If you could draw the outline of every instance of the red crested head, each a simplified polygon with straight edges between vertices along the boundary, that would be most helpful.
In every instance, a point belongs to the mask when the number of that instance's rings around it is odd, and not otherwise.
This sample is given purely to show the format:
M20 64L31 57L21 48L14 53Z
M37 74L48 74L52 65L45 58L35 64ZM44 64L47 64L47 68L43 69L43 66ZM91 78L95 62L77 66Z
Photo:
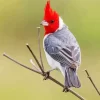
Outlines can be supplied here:
M48 0L44 10L44 18L42 22L40 23L43 25L45 29L45 35L50 33L54 33L59 27L59 16L57 12L52 10L52 8L50 6L50 0Z

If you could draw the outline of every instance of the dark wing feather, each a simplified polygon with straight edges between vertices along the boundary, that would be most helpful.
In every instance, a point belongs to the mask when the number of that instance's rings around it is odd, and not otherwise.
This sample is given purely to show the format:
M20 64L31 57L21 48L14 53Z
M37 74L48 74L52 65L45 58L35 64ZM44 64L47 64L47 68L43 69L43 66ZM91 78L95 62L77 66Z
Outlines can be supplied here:
M70 56L66 51L65 53L63 49L60 50L59 48L59 52L55 53L49 53L49 54L52 58L60 63L65 64L71 65L73 61L71 54ZM64 47L64 49L65 49L65 48Z

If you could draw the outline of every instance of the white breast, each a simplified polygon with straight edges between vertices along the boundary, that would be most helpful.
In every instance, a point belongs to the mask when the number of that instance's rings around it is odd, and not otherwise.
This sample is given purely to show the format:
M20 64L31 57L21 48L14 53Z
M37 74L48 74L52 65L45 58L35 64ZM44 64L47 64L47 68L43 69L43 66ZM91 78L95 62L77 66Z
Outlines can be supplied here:
M60 65L60 63L56 61L45 51L44 42L45 38L49 35L46 35L43 40L43 46L46 57L49 65L53 68L58 68L56 67Z

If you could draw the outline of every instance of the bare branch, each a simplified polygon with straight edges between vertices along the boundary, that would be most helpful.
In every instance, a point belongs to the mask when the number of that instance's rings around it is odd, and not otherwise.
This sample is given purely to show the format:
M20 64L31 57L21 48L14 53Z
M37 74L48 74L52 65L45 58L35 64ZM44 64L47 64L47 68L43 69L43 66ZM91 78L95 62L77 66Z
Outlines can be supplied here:
M34 72L42 75L42 73L31 68L27 67L27 66L20 63L12 58L6 54L4 52L3 56L4 56L17 64L25 68Z
M87 70L85 68L85 71L87 75L87 76L95 89L100 96L100 93L93 81L89 74Z
M44 71L41 66L38 60L33 52L28 44L26 44L27 47L30 52L38 65L43 74L44 74Z
M4 56L17 64L27 69L39 74L43 76L44 76L42 73L28 67L22 64L10 57L6 54L4 52L3 56ZM71 93L81 100L86 100L84 98L72 90L70 89L68 89L70 93ZM64 85L55 79L50 76L49 76L48 80L49 79L55 83L62 87L64 87ZM37 58L36 59L37 61Z
M41 51L40 40L40 27L37 27L38 33L38 45L40 56L40 60L43 71L44 69L44 68L43 64Z

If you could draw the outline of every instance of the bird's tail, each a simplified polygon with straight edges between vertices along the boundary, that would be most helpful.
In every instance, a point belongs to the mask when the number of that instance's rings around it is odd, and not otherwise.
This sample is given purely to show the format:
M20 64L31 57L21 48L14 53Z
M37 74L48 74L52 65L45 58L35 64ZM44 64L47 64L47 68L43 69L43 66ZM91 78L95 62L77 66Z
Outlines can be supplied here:
M65 86L69 88L72 87L78 88L81 87L81 84L77 75L76 70L77 69L70 68L66 68L65 71Z

